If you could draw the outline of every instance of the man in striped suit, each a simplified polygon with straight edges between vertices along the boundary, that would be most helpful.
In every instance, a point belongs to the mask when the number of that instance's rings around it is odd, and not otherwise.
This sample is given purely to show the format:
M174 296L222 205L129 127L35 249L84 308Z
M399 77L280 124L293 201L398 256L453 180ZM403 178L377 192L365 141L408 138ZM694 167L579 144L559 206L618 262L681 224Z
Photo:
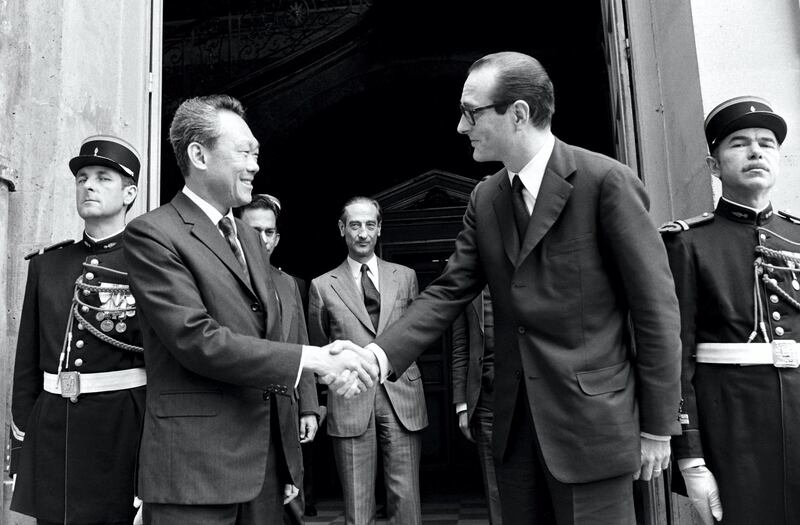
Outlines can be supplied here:
M415 362L395 381L377 385L355 399L348 400L338 396L330 396L328 411L328 432L332 439L335 458L344 493L346 523L350 525L372 524L375 519L375 484L378 448L382 455L387 496L387 512L390 524L412 525L421 523L419 487L419 467L421 451L420 431L428 424L421 375ZM378 202L365 197L354 197L345 204L339 220L339 230L348 247L348 257L342 264L312 281L309 296L309 336L312 344L347 339L362 347L370 343L383 329L401 316L418 292L416 276L412 269L379 259L374 253L381 227L381 212Z

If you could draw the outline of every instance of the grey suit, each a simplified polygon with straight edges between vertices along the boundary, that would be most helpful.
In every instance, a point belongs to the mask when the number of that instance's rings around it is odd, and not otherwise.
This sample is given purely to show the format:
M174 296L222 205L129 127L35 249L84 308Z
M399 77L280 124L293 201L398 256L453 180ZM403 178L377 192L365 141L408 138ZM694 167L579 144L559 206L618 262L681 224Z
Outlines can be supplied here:
M420 372L416 364L412 364L398 380L379 385L351 400L346 400L340 396L329 396L328 432L333 438L334 450L345 497L346 523L351 524L373 523L375 507L375 474L377 467L377 441L382 445L389 522L406 525L421 522L418 475L421 446L419 431L428 425L427 414ZM380 321L376 332L365 306L362 293L354 280L347 262L312 281L309 296L309 336L312 344L325 344L336 339L348 339L361 346L367 345L387 326L400 317L417 293L416 276L412 269L378 259L378 273L381 302Z

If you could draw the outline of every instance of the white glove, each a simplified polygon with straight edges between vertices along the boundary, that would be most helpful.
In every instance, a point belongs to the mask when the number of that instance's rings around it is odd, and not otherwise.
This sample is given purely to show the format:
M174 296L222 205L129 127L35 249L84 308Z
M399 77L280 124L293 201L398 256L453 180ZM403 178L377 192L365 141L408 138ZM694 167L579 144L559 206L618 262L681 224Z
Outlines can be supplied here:
M687 493L693 506L700 516L704 525L714 525L714 519L721 521L723 516L723 512L717 484L713 474L708 470L706 466L695 466L681 471L687 489Z

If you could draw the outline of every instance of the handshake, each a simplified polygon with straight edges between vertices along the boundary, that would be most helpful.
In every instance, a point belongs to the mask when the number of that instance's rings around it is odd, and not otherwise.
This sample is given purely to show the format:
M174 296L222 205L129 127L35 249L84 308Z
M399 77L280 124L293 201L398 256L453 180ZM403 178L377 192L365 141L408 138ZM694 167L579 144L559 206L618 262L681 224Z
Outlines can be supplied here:
M304 350L305 368L313 372L318 376L321 383L329 385L330 390L349 399L372 387L379 379L379 369L377 357L371 352L347 340L337 340L323 347L305 346Z

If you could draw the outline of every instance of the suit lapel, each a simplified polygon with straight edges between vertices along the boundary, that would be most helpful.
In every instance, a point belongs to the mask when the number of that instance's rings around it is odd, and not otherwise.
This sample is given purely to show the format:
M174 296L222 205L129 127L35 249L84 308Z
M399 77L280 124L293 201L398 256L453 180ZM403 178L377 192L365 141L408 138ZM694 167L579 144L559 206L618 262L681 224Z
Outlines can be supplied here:
M524 261L556 221L564 207L572 190L572 185L564 179L576 171L572 157L564 143L556 139L554 149L545 171L542 182L532 213L530 222L518 258L514 261L517 267ZM510 185L508 193L510 202Z
M395 302L399 288L399 283L395 268L386 263L382 259L378 259L379 282L380 288L381 305L378 330L377 333L381 333L385 328L394 308Z
M186 224L191 226L190 230L191 234L207 247L237 278L254 296L253 290L245 278L243 269L220 232L207 216L182 192L178 192L171 202ZM251 264L246 250L245 255L248 259L248 265ZM239 223L236 228L240 228Z
M288 340L291 331L291 327L293 316L291 313L295 296L294 292L291 286L290 279L294 280L288 275L271 266L272 273L280 309L282 329L282 340Z
M331 275L333 279L331 285L335 293L339 296L343 303L364 326L374 334L375 331L363 300L350 272L350 268L346 259L340 266L333 270Z
M511 188L508 179L508 173L506 169L502 169L499 173L500 179L497 185L497 193L493 201L493 204L499 227L505 252L511 262L515 263L518 257L520 248L519 240L513 214L513 208L511 198Z

